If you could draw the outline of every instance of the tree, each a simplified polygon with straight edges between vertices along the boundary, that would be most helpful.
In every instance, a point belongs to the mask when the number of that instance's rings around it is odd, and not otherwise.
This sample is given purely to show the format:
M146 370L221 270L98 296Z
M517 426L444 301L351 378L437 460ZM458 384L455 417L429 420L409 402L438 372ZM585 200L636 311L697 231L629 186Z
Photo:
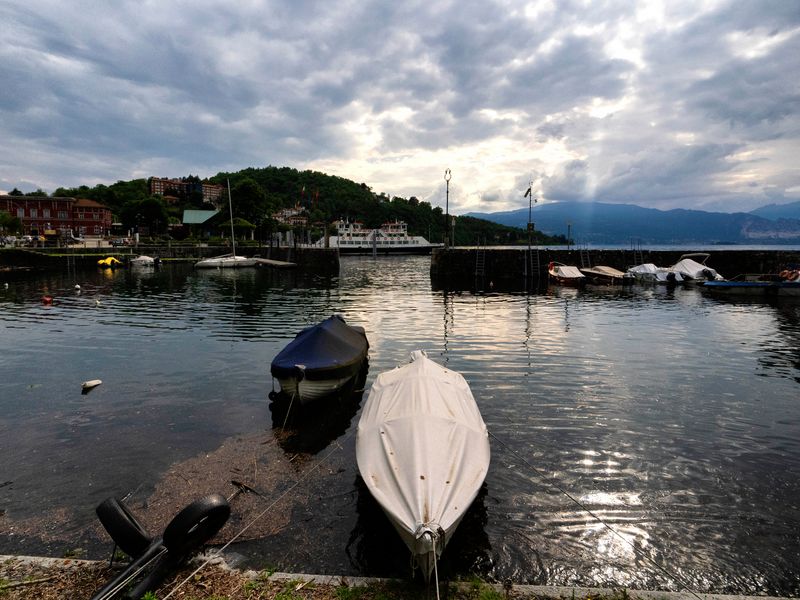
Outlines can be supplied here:
M231 194L231 202L234 207L234 215L251 222L257 222L263 218L267 210L267 198L265 193L256 181L250 178L246 178L237 183L232 189Z
M0 232L17 233L22 232L22 221L17 217L12 215L7 212L0 211Z
M13 196L23 196L24 194L18 188L14 187L9 193L8 195Z
M136 228L140 226L144 226L148 227L151 233L156 234L166 231L169 220L169 216L163 201L155 197L150 197L140 200L134 200L130 201L123 206L120 217L124 226L128 228Z

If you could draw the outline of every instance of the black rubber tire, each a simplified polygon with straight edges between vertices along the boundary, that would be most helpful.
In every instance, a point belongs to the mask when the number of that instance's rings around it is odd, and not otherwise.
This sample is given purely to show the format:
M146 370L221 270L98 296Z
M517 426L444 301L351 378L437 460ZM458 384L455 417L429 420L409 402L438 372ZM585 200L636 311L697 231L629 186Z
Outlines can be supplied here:
M96 509L99 520L118 547L132 558L137 558L142 555L152 542L152 538L127 507L121 500L111 497L100 504Z
M230 514L230 506L225 497L219 494L212 494L190 504L178 513L167 526L163 535L163 542L170 554L177 557L184 558L198 550L224 526Z

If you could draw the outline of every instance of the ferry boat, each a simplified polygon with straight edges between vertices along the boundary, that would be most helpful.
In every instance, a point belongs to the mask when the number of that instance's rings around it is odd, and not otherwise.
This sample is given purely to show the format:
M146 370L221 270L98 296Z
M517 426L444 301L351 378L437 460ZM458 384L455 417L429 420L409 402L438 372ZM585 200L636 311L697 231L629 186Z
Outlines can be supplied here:
M329 238L328 247L337 248L341 254L430 254L432 249L443 245L431 243L422 236L408 236L407 223L400 221L383 223L379 229L366 229L361 222L356 221L338 220L337 225L337 235ZM319 247L325 247L325 239L321 238L315 245Z

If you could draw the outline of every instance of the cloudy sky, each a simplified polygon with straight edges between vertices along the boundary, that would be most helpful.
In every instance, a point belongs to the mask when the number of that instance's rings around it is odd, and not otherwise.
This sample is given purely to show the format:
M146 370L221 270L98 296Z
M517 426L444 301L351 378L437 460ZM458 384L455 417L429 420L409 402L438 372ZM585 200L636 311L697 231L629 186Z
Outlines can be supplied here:
M213 175L220 171L271 165L317 170L367 183L374 191L444 203L444 169L451 168L450 207L452 212L508 210L528 206L523 194L530 179L540 201L590 200L729 211L800 200L800 2L796 0L585 1L573 0L390 1L146 0L81 1L3 0L0 11L0 190L92 185L149 176Z

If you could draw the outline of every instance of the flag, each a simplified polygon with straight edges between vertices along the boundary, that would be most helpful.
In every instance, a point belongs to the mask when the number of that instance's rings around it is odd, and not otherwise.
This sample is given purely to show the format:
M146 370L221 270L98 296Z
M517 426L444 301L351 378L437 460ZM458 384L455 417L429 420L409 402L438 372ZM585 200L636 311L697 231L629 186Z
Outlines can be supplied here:
M532 190L530 186L526 191L524 195L524 197L528 197L531 194Z

